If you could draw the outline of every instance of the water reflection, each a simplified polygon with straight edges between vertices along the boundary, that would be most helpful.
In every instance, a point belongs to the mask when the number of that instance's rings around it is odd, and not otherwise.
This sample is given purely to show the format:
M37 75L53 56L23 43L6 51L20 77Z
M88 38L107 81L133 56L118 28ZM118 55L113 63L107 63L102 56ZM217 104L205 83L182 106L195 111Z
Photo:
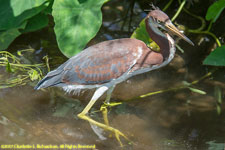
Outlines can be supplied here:
M214 97L209 94L205 95L201 95L185 90L177 92L172 92L149 97L144 100L140 99L125 103L116 107L111 108L109 112L109 117L110 125L120 130L128 136L134 142L131 146L124 140L127 149L202 149L207 148L212 141L217 141L214 143L223 143L225 130L224 127L225 123L223 119L224 112L219 116L216 112L214 103L215 103ZM18 87L7 90L1 95L0 106L1 113L0 118L0 139L1 143L10 144L18 143L27 144L96 144L97 149L118 149L119 145L114 138L109 138L106 133L107 140L102 141L98 139L97 135L92 131L89 124L85 121L79 120L74 116L84 108L86 102L75 101L68 97L54 96L55 102L51 102L52 95L47 92L40 91L35 93L29 85L22 87ZM102 121L101 113L96 112L91 114L95 119ZM130 86L128 90L134 92L138 87ZM98 109L100 105L96 105L92 112ZM132 83L122 83L131 85Z

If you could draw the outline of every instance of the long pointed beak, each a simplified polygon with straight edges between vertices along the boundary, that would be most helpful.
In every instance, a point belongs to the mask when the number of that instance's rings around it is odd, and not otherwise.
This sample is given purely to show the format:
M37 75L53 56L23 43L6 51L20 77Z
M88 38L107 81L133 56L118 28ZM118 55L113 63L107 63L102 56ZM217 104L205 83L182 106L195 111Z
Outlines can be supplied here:
M165 24L165 27L172 33L178 36L193 46L194 46L194 43L187 37L182 33L173 25L171 21L167 21Z

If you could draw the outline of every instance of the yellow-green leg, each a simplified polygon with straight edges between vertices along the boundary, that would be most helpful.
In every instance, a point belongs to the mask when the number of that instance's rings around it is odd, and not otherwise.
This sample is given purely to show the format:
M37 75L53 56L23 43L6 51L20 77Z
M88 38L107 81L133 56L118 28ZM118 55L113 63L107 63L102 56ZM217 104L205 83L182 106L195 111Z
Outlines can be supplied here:
M110 101L111 95L115 87L115 85L111 87L107 90L107 94L106 99L103 105L101 105L100 111L101 111L103 116L104 122L107 126L109 126L108 115L108 111L107 107L115 106L120 104L122 103L110 103Z
M100 110L102 113L105 124L109 126L109 123L107 115L108 117L108 111L107 107L111 107L116 106L122 104L122 102L118 102L108 103L105 102L105 103L101 105Z
M106 130L110 131L114 133L116 138L120 144L122 147L123 145L120 139L120 136L124 137L125 139L129 141L129 139L121 132L119 130L109 126L109 125L98 122L94 120L88 116L87 115L88 111L91 109L94 104L109 88L105 86L98 88L95 92L92 98L88 104L80 114L78 114L78 116L79 118L87 121L90 122L90 123L102 128Z
M112 107L123 103L120 102L118 103L107 103L109 104L103 103L105 104L101 105L100 111L101 111L103 116L104 122L107 126L109 126L108 115L108 111L107 107ZM112 134L110 134L109 137L112 137ZM120 142L119 139L118 141Z

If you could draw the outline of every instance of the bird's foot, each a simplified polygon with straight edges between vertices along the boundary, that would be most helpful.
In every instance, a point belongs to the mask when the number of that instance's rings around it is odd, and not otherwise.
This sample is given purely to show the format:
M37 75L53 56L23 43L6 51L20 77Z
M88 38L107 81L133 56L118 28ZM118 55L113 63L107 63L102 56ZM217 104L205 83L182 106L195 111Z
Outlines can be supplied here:
M106 108L116 106L122 104L122 102L107 103L105 101L105 103L101 105L100 110L101 111L103 116L104 122L107 126L109 126L108 115L108 109ZM110 134L109 136L111 137L113 135Z
M96 121L91 118L85 114L82 113L78 114L78 116L79 118L87 121L90 122L90 123L95 125L99 127L104 129L104 130L112 132L115 136L121 147L123 147L123 145L120 139L120 136L124 138L125 139L130 142L130 141L127 136L117 129L114 128L110 126Z

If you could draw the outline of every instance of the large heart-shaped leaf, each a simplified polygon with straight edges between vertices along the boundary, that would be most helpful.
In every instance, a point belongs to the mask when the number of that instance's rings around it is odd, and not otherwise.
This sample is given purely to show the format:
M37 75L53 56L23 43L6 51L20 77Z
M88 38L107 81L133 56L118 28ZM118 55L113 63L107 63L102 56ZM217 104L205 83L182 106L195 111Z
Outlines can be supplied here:
M216 2L215 2L208 8L206 16L206 20L210 21L211 19L214 23L215 22L225 7L225 0L220 0Z
M92 39L96 34L100 27L102 22L102 18L101 7L107 0L55 0L53 6L53 10L52 14L54 18L55 23L55 27L54 28L59 48L64 55L68 57L71 57L82 50L90 39Z
M0 0L0 30L14 29L21 25L26 19L28 19L37 14L48 6L49 2L48 0Z
M221 66L225 66L225 45L224 45L220 47L218 47L213 51L211 52L209 56L206 56L208 57L204 60L203 64L206 65Z

